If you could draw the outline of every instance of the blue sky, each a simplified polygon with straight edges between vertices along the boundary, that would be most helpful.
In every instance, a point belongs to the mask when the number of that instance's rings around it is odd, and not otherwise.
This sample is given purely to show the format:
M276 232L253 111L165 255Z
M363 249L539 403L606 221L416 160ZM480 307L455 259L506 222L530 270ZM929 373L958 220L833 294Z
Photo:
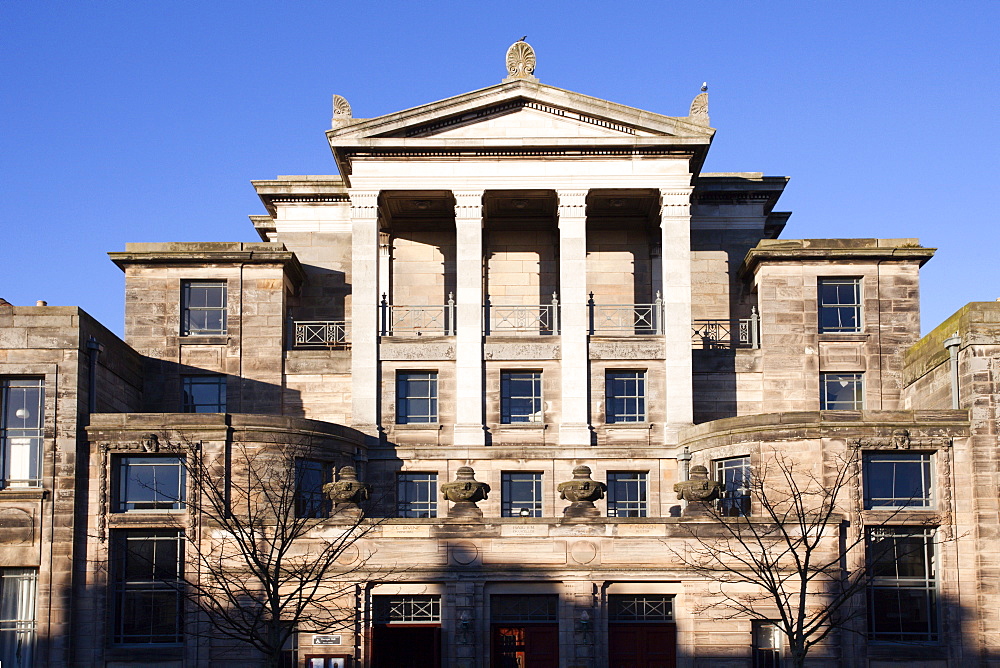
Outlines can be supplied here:
M923 325L925 332L967 302L999 299L997 200L998 178L999 2L585 2L120 2L0 0L2 224L5 232L0 251L0 296L15 304L79 305L121 334L124 277L104 253L123 249L126 241L256 241L246 215L265 213L248 181L284 174L336 173L323 133L329 126L331 94L345 95L358 118L377 116L491 85L504 77L504 52L524 33L538 54L537 76L545 83L668 115L684 116L703 79L710 83L712 126L718 129L706 171L754 171L793 177L777 209L793 211L784 238L915 237L939 251L922 274Z

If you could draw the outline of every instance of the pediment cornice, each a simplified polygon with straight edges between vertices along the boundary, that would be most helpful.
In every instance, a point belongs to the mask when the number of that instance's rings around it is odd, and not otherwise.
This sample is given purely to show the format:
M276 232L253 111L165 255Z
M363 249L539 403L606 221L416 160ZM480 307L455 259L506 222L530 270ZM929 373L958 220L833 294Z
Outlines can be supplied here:
M647 140L659 137L701 139L707 143L715 133L714 129L694 122L688 117L669 117L543 84L520 80L500 84L410 109L369 119L352 119L329 130L327 134L332 146L349 144L363 139L392 138L401 139L418 137L432 140L435 132L455 125L474 122L525 108L621 132L623 136L643 134Z

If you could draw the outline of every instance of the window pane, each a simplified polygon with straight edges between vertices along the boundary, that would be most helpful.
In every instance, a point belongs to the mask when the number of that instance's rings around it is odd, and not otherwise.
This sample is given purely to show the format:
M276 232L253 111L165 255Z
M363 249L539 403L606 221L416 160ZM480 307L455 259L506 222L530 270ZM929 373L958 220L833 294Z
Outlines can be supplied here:
M183 508L185 491L183 460L175 456L123 456L119 458L118 474L118 500L116 507L117 512L133 511L174 510Z
M645 409L645 371L608 371L605 378L605 400L608 423L635 422L642 422L646 420Z
M558 596L546 594L527 594L499 595L495 594L490 596L491 616L491 622L537 622L556 621L558 617Z
M647 474L643 472L609 472L607 481L608 489L608 517L645 517L647 512L646 497L646 482Z
M437 372L399 372L396 379L396 422L400 424L421 423L434 423L438 421L437 392Z
M184 412L191 413L226 413L226 397L227 381L226 376L212 375L203 375L201 376L188 376L182 377L183 404Z
M112 635L113 642L123 644L176 643L181 641L181 602L180 585L183 535L176 531L123 531L114 533L112 545L114 616Z
M1 568L0 573L0 666L32 666L36 624L36 592L37 570L28 568Z
M542 517L542 473L503 472L501 482L502 516L507 517L527 516L532 517ZM526 510L528 514L522 515L521 510Z
M332 465L326 462L304 459L300 459L295 462L297 467L296 510L298 517L315 518L325 517L329 515L332 503L323 491L323 486L332 481Z
M865 453L863 460L866 508L887 507L930 507L932 502L931 469L931 455L926 453Z
M501 372L501 423L542 422L541 372Z
M41 484L42 441L44 420L44 394L43 379L6 378L0 380L0 451L0 483L6 487L35 487Z
M182 311L183 335L217 335L226 333L226 285L224 281L185 281L182 286Z
M437 490L437 475L433 473L400 473L397 478L397 516L413 518L427 518L436 516Z
M908 641L922 641L935 640L937 635L936 576L934 565L934 530L904 527L878 527L869 529L867 556L872 581L868 591L869 613L869 631L874 640Z
M715 479L723 484L722 496L718 502L719 511L724 516L731 516L748 515L750 511L750 492L749 488L750 474L750 458L745 456L715 461Z
M821 390L821 410L859 410L863 409L862 374L858 373L823 373L820 378Z
M440 596L432 595L420 595L398 596L376 595L372 599L373 609L373 615L375 622L380 624L401 623L441 623L441 601Z
M821 278L818 282L819 332L861 332L860 278Z

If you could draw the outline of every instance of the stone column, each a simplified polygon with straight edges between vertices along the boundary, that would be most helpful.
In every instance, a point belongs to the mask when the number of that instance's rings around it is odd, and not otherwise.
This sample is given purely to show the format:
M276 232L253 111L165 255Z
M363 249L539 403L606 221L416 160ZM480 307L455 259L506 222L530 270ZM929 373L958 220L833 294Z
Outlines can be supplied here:
M379 244L378 191L352 191L350 195L351 201L351 221L352 225L351 320L352 421L351 426L375 438L379 437L380 409L380 385L378 320L379 282Z
M561 421L559 427L559 443L561 447L591 446L589 418L589 371L586 246L586 190L558 190L559 256L560 263L559 274L561 369Z
M693 420L691 319L692 315L691 305L690 196L693 188L660 189L662 293L664 313L665 373L664 403L666 416L665 444L676 444L678 430L690 425Z
M483 215L483 191L458 191L453 193L455 198L456 250L456 361L454 446L485 446L484 384L482 315L483 309L483 252L482 243Z

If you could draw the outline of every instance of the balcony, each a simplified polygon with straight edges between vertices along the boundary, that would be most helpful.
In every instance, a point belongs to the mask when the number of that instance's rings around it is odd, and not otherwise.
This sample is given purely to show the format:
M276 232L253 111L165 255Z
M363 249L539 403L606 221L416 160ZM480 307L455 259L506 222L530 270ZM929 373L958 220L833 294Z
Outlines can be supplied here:
M591 292L588 301L589 335L614 336L643 335L663 335L663 302L659 292L657 292L655 302L648 304L596 304Z
M333 349L350 347L350 320L341 320L339 321L292 321L292 348L322 348Z
M658 295L652 304L595 304L592 297L588 303L588 334L600 336L662 336L665 316L662 300ZM487 336L521 335L550 336L560 334L560 303L554 293L550 304L514 305L496 305L487 300L483 307L483 334ZM383 299L380 305L380 335L397 337L450 336L456 333L454 299L450 296L447 304L426 306L390 305ZM759 348L761 343L760 318L755 306L750 318L731 320L695 320L692 324L692 345L695 349L720 350L739 348ZM342 349L351 347L351 320L332 321L292 321L292 348L300 349L315 348Z
M559 319L560 307L557 294L553 292L551 304L515 305L503 305L493 304L488 297L483 307L483 332L485 336L522 335L557 335L560 331Z
M692 325L692 343L695 349L716 350L722 350L738 348L760 348L761 339L760 332L760 317L754 306L750 318L734 320L695 320Z
M397 305L388 303L387 295L383 293L380 305L380 336L447 336L455 334L455 303L453 293L449 293L449 299L445 305Z

